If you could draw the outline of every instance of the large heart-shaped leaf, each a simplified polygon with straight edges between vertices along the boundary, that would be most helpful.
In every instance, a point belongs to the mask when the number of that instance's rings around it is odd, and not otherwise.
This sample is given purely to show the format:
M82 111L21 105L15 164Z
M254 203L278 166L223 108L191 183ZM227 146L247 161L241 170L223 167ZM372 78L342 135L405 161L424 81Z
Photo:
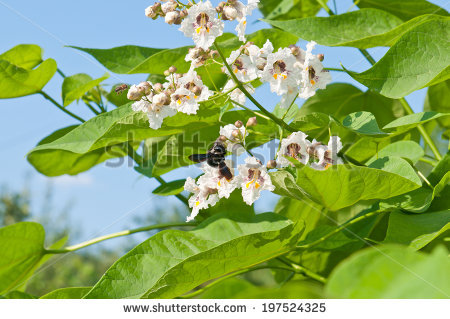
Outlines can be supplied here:
M311 16L315 16L321 8L320 4L315 0L260 0L259 9L267 19L283 20L306 17Z
M448 253L445 248L439 247L429 255L417 252L408 247L391 245L386 245L366 249L356 253L337 266L332 273L325 288L327 295L332 298L378 298L382 299L393 298L401 299L406 298L447 298L450 294L450 283L448 279L448 271L450 264Z
M104 66L109 70L115 73L125 74L127 73L148 58L153 55L164 50L162 49L143 47L131 45L124 46L108 49L102 49L84 48L73 46L70 47L80 50L91 55Z
M422 157L424 156L424 151L422 147L417 143L413 141L408 140L404 141L399 141L392 143L390 143L384 147L380 148L376 155L375 155L366 162L366 166L373 162L379 158L387 156L395 156L408 159L414 164Z
M418 17L404 23L397 17L384 11L373 9L363 9L360 10L328 17L314 17L294 20L282 21L265 21L275 26L306 40L313 40L322 45L331 46L348 46L363 49L381 46L391 46L404 34L418 25L427 21L433 20L446 19L440 16L431 14Z
M355 80L387 97L394 98L401 98L421 88L435 84L447 80L450 76L450 19L445 18L438 20L434 20L423 23L413 28L399 39L377 63L369 69L361 73L347 71ZM427 47L427 51L422 49Z
M180 295L207 281L224 275L234 271L246 268L287 252L295 245L298 236L294 229L294 224L280 216L272 213L265 213L250 217L240 214L231 217L222 214L214 216L202 223L194 231L182 231L174 230L162 231L136 247L116 262L84 298L172 298Z
M415 17L427 14L435 14L439 15L448 16L448 12L444 9L440 7L425 0L353 0L361 8L374 8L386 11L391 13L406 21Z
M414 190L421 186L397 174L378 169L365 167L344 165L337 165L323 171L315 170L307 166L297 170L297 176L296 180L289 172L281 171L271 173L272 181L276 187L275 193L286 196L302 200L305 196L328 209L333 211L350 206L362 200L377 199L385 199Z
M44 246L45 232L43 228L40 224L32 222L22 222L0 228L0 295L21 285L23 280L35 267L39 262L44 254Z
M445 211L424 213L425 214L407 214L400 212L393 212L390 214L386 237L384 241L386 243L395 243L407 245L417 250L421 249L442 234L450 229L450 210Z
M28 44L20 44L1 54L0 55L0 60L5 60L16 66L24 69L31 70L42 62L42 49L38 45Z
M120 157L124 156L126 152L120 144L128 141L137 142L150 137L165 136L184 132L186 127L197 130L216 122L218 118L218 106L212 105L203 105L197 115L188 115L181 113L169 118L165 119L163 126L157 130L149 129L148 120L145 114L141 112L134 112L131 108L129 103L111 111L94 117L55 140L38 146L31 150L27 157L30 163L39 171L48 176L56 176L64 174L76 174L110 158Z
M436 84L428 88L427 94L424 105L424 111L431 111L450 114L450 80ZM445 128L450 128L450 116L437 119L438 123Z
M412 166L405 160L399 157L393 156L386 156L377 159L369 164L368 167L380 169L389 172L396 174L408 179L418 185L421 185L421 181L419 177L416 173Z
M2 88L0 91L0 98L14 98L33 94L39 92L55 74L57 67L56 62L52 59L48 59L43 62L35 69L26 69L15 65L5 60L0 60L0 87Z
M379 129L377 121L375 117L372 113L368 112L363 112L355 112L348 115L342 122L343 126L359 134L366 135L388 135Z
M40 299L80 299L90 291L92 287L70 287L66 288L63 288L57 289L42 296Z

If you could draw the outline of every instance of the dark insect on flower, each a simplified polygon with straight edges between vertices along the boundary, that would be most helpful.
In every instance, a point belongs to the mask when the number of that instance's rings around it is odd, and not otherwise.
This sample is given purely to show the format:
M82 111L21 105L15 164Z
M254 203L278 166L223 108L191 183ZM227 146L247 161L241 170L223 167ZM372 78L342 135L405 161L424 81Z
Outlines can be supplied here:
M122 84L120 85L115 88L115 92L118 94L120 94L124 92L128 87L127 84Z
M227 178L225 179L230 180L234 177L225 162L226 149L223 143L216 141L206 154L194 154L189 156L190 160L198 163L206 161L207 164L212 167L218 168L221 176Z

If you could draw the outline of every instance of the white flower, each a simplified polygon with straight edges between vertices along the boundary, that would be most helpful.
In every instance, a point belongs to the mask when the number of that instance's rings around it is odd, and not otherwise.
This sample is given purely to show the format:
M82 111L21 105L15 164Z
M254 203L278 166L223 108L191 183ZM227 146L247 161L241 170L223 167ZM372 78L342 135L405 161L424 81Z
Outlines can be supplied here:
M300 92L299 97L306 99L314 95L317 89L322 89L326 88L326 85L331 82L331 76L329 72L323 69L323 65L320 61L317 55L314 55L311 53L317 42L311 41L313 42L308 43L303 65L302 66L302 76Z
M298 87L288 87L288 89L287 93L282 96L280 103L280 108L286 109L289 108L296 98L298 94Z
M245 158L245 164L238 166L240 180L242 189L242 194L244 202L251 206L260 196L260 192L263 190L267 190L272 191L276 188L272 184L270 177L265 166L260 163L257 159L253 157Z
M136 102L132 104L132 109L136 112L142 112L146 113L149 120L149 124L150 128L155 129L159 129L161 126L164 118L172 116L176 114L176 110L167 105L164 105L164 102L168 99L164 93L161 93L154 96L149 95Z
M189 206L192 210L191 214L187 218L186 222L192 221L198 214L200 209L205 209L210 206L214 206L218 202L219 198L215 189L210 189L207 185L200 182L196 183L195 180L190 177L189 176L186 180L184 187L186 191L193 193L193 195L188 199Z
M231 52L230 57L226 59L227 62L230 66L233 72L236 76L239 81L244 82L248 82L254 80L258 77L258 70L255 65L247 54L241 53L243 52L239 49ZM226 73L229 74L228 70L226 70Z
M315 143L318 146L315 146L312 152L317 157L319 161L311 163L311 167L317 170L324 170L333 165L339 164L343 164L342 159L337 156L337 155L342 148L342 144L340 138L337 136L331 136L327 146L323 145L319 143ZM314 145L315 139L312 144Z
M246 129L245 126L238 128L233 124L229 124L223 127L220 127L220 131L219 134L224 136L228 139L225 143L226 147L229 152L237 152L238 154L242 151L246 151L245 150L242 146L243 142L244 144L245 139L248 135L249 134ZM236 137L234 132L238 133Z
M218 168L212 167L205 163L202 164L202 170L206 173L199 178L199 183L206 185L211 189L217 189L218 197L221 198L229 198L230 194L237 188L240 187L239 178L234 176L234 171L232 161L226 160L225 162L231 173L232 173L233 177L229 180L223 176Z
M190 69L199 67L200 66L204 65L208 57L208 52L207 52L201 48L194 47L196 48L190 48L188 53L185 57L185 61L187 62L191 62L191 66Z
M183 32L185 36L192 37L197 47L200 47L206 51L214 42L215 38L223 34L224 23L216 17L216 12L209 0L205 2L200 2L188 9L188 15L182 22L179 30Z
M246 97L244 93L238 88L237 88L228 94L231 100L243 105L244 105L246 101ZM233 80L229 80L226 84L223 89L224 93L234 88L235 84ZM255 92L255 88L249 83L244 85L244 86L248 92L252 94Z
M261 80L270 83L271 91L277 93L279 96L287 93L290 87L294 87L298 85L301 78L301 74L298 68L294 66L296 60L289 48L279 49L276 53L272 53L267 56L267 63L264 69L261 73Z
M199 108L199 102L207 100L213 93L206 87L198 76L195 70L191 69L191 70L178 80L179 87L171 96L171 107L181 112L188 114L196 114Z
M227 17L230 21L235 19L239 22L235 29L238 35L240 41L246 42L245 33L247 22L246 16L253 14L252 12L257 6L260 0L248 0L246 5L239 1L235 1L228 5L229 7L233 8L233 16L230 17L230 14L226 14ZM227 12L227 7L225 7L224 12L225 13Z
M309 160L308 147L309 141L306 140L307 135L300 131L291 134L289 137L282 140L281 143L280 149L277 154L277 161L280 167L293 166L293 164L285 157L291 157L299 161L304 164L307 164Z

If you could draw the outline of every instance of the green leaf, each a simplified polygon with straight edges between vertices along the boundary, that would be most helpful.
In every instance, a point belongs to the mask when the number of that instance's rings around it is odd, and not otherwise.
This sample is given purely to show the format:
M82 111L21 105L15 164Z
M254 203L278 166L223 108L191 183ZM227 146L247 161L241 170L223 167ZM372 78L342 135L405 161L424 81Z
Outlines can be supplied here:
M450 114L450 80L447 80L436 85L430 86L428 89L427 94L424 105L424 111L433 111L437 112ZM450 128L450 117L445 117L437 119L438 123L444 128Z
M0 294L7 292L22 284L22 281L26 278L29 273L40 261L44 254L44 244L45 232L43 228L40 224L32 222L21 222L1 228L0 229Z
M300 115L296 116L291 124L292 127L296 129L307 133L308 132L313 131L319 129L326 130L330 126L331 120L329 115L322 113L314 112L304 115Z
M115 73L126 74L148 58L153 55L164 50L162 49L143 47L131 45L127 45L108 49L102 49L84 48L73 46L69 46L75 49L85 52L91 55L99 62L109 70Z
M42 49L38 45L28 44L20 44L1 54L0 56L0 60L5 60L12 64L16 66L24 69L31 70L42 62Z
M390 214L386 237L384 241L386 243L396 243L406 245L408 245L414 249L417 250L421 249L442 234L450 229L450 210L435 212L420 214L407 214L395 211Z
M82 299L84 295L85 295L90 291L92 287L69 287L67 288L63 288L57 289L47 294L43 295L40 299Z
M299 107L295 104L292 105L289 110L284 108L282 108L280 107L281 103L278 103L272 112L275 116L281 119L284 115L284 120L287 124L288 123L294 118L298 111Z
M323 206L332 211L353 205L359 201L373 199L384 199L408 192L419 187L417 184L399 175L381 170L372 168L356 166L342 165L337 165L323 171L315 170L307 166L297 170L297 178L295 179L292 175L285 171L281 171L270 173L272 181L276 188L274 192L280 195L287 196L301 200L306 196L318 204Z
M165 184L163 184L156 188L152 193L158 195L162 196L166 196L175 195L181 193L184 189L185 179L179 179L181 180L177 180L169 182Z
M447 298L450 293L450 283L447 276L450 263L446 249L442 247L438 247L429 255L413 251L411 248L393 245L387 245L368 248L354 254L335 268L330 277L325 288L327 295L332 298L348 298L401 299L442 298Z
M424 151L422 147L417 143L413 141L408 140L404 141L399 141L391 143L384 147L379 150L376 155L375 155L365 163L368 165L377 159L382 157L389 156L395 156L405 158L409 160L414 164L422 157L424 156Z
M52 59L47 59L39 65L36 69L30 70L15 66L15 65L5 60L0 60L0 86L2 89L0 92L0 98L14 98L33 94L39 92L55 74L57 67L56 62Z
M450 37L450 19L445 19L428 21L413 28L399 39L378 62L369 69L361 73L347 71L355 80L387 97L394 98L401 98L421 88L435 84L447 80L450 76L450 47L448 40Z
M259 9L267 19L283 20L306 17L311 16L315 16L321 8L320 4L315 0L261 0L259 5Z
M146 114L133 111L129 103L109 112L101 114L87 121L56 140L36 147L28 153L27 160L40 172L48 176L58 176L64 174L74 175L86 170L110 158L122 157L126 155L122 143L129 141L138 143L146 138L171 135L183 132L188 127L194 130L216 123L218 116L218 106L203 104L196 116L180 113L164 120L163 126L158 131L149 128Z
M357 133L364 135L388 135L379 129L377 121L375 117L372 113L368 112L363 112L359 112L351 113L343 120L342 124L347 128Z
M434 120L444 117L450 116L450 113L438 113L431 111L427 112L421 112L408 115L397 119L384 126L383 129L395 129L401 131L409 130L417 126L417 125L425 123Z
M376 118L380 126L385 125L394 119L404 114L401 104L398 101L384 97L374 92L369 91L363 92L354 86L346 83L333 83L328 85L326 90L318 90L316 95L307 100L302 106L297 114L297 118L315 112L328 114L341 121L349 114L354 112L363 111L371 112Z
M11 291L3 295L0 295L0 299L37 299L37 297L27 293L21 291L13 290L15 291Z
M217 278L234 271L246 268L285 253L295 245L297 236L291 237L295 224L274 213L265 213L250 217L239 214L232 216L220 214L214 216L198 226L194 231L165 230L157 234L136 247L115 263L84 298L172 298L180 295L211 279Z
M379 169L396 174L408 179L418 185L423 185L419 177L416 173L412 166L405 160L399 157L393 156L384 156L386 157L379 158L372 162L367 166L371 168L375 168Z
M386 11L391 13L406 21L415 17L427 14L435 14L439 15L448 16L448 12L444 9L425 0L357 0L358 7L363 8L374 8ZM356 4L356 0L354 1Z
M387 211L390 211L394 208L401 209L409 212L416 213L421 213L425 212L429 208L434 197L433 192L429 187L422 187L407 193L393 197L384 201L380 202L380 208Z
M82 98L86 92L87 92L98 85L110 76L107 72L103 77L93 80L88 74L80 73L69 77L65 78L62 85L62 93L63 105L67 106L73 102Z
M430 182L433 185L437 185L440 181L450 169L450 150L438 163L435 167L431 172L427 178Z

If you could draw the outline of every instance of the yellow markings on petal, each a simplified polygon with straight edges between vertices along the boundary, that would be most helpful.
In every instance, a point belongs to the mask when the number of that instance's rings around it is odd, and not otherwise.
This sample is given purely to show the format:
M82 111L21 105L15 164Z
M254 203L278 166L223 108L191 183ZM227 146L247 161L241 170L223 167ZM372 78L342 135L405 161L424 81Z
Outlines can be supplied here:
M257 190L260 186L261 185L257 182L255 182L255 187Z
M200 97L195 95L194 98L194 99L198 99Z
M207 27L206 29L207 33L210 33L210 28Z
M218 184L219 188L221 185L220 179L217 184Z
M273 76L275 80L276 78L277 80L278 75L276 72Z
M285 80L287 77L287 75L283 74L282 75L283 80Z
M314 85L317 83L312 79L311 78L310 82L313 86Z
M253 179L247 183L246 184L246 188L250 188L250 187L253 183L255 184L255 188L258 189L261 185L256 181L254 180L256 179Z
M253 180L247 183L246 184L246 188L249 188L253 182Z
M198 35L201 31L202 27L198 27L197 29L196 27L196 32Z
M198 201L196 201L195 206L199 206L200 204L200 202Z
M243 25L246 25L247 23L246 19L245 21L244 19Z
M179 105L181 105L181 100L178 100L177 103Z
M234 70L235 75L236 74L238 73L238 69L236 67Z
M189 100L190 100L190 96L186 96L186 99Z
M327 163L325 166L325 169L327 169L331 166L333 165L331 163Z

